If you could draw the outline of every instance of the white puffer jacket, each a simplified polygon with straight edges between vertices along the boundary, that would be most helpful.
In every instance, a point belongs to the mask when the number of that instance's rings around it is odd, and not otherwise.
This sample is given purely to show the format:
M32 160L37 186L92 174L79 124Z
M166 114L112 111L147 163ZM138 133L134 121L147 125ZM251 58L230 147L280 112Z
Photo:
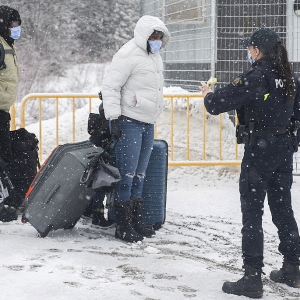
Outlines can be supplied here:
M155 123L163 109L163 61L158 51L157 54L147 53L147 40L154 30L164 31L164 36L162 42L162 49L168 44L170 39L170 33L162 21L156 17L145 15L138 20L134 32L134 38L128 42L115 54L106 74L102 86L102 92L105 115L106 119L116 119L121 115L125 116L147 123Z

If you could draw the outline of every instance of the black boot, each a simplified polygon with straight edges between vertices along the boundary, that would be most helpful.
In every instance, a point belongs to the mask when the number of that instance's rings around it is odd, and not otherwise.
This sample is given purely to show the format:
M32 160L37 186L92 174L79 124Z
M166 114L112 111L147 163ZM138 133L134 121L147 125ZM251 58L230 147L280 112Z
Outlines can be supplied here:
M135 231L141 235L145 236L146 237L150 237L154 235L155 235L155 231L150 227L148 227L144 224L142 222L142 216L143 202L143 198L132 198L131 200L131 204L133 219L133 223Z
M92 220L92 224L99 227L106 228L112 227L114 224L114 222L110 220L107 220L104 215L104 206L103 204L98 207L93 208L92 216L93 214Z
M0 221L5 222L9 222L15 220L19 219L18 218L17 214L14 212L8 209L2 204L0 204Z
M142 241L143 240L143 236L139 234L134 230L132 220L131 204L130 201L123 202L119 202L115 201L114 204L115 208L116 220L116 228L115 237L131 243L134 242Z
M236 282L225 282L223 285L222 289L225 293L237 295L241 295L246 296L250 298L261 298L263 295L263 286L261 278L261 273L262 273L261 269L255 269L249 266L246 265L244 266L245 272L244 276L241 279Z
M270 275L270 279L274 281L279 283L283 283L291 287L298 288L300 287L300 279L299 262L297 261L290 261L285 258L283 262L282 268L279 270L275 270L271 271Z

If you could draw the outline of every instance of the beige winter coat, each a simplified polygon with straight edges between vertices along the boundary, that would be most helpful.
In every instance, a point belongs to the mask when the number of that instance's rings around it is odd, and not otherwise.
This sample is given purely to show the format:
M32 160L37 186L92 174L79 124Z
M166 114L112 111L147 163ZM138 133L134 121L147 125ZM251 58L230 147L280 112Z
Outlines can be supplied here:
M147 40L154 30L164 31L164 36L162 42L162 48L166 46L170 39L170 33L162 21L156 17L146 15L139 19L134 30L134 38L127 43L116 53L106 74L102 86L102 91L105 116L108 119L115 119L122 115L132 118L139 121L154 124L164 108L163 97L163 63L159 52L147 54Z
M17 59L16 54L6 53L4 61L6 65L6 69L0 69L0 110L8 112L16 100L18 80L19 78L19 73ZM3 46L5 50L10 50L12 49L3 38L0 35L0 42Z

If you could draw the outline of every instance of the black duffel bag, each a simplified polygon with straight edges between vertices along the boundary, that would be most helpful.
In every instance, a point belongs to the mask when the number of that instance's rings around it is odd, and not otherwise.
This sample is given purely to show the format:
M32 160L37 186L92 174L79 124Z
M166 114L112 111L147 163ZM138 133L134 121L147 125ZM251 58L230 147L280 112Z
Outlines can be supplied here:
M13 160L7 162L7 166L9 174L9 177L14 187L14 189L5 200L5 204L13 207L18 208L22 203L25 197L25 195L29 187L35 176L40 165L38 153L38 144L39 142L35 134L29 132L23 128L17 129L19 130L10 131L11 145Z

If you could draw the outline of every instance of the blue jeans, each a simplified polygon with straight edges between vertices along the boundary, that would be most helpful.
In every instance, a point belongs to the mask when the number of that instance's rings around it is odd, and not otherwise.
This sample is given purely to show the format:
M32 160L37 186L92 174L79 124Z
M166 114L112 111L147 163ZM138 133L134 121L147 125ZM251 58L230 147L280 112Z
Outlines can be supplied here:
M149 161L153 146L154 136L154 125L131 119L120 119L119 123L122 134L115 147L116 165L119 170L121 176L121 180L118 183L115 190L115 200L119 202L129 201L132 198L137 198L142 197L143 188L146 170Z

